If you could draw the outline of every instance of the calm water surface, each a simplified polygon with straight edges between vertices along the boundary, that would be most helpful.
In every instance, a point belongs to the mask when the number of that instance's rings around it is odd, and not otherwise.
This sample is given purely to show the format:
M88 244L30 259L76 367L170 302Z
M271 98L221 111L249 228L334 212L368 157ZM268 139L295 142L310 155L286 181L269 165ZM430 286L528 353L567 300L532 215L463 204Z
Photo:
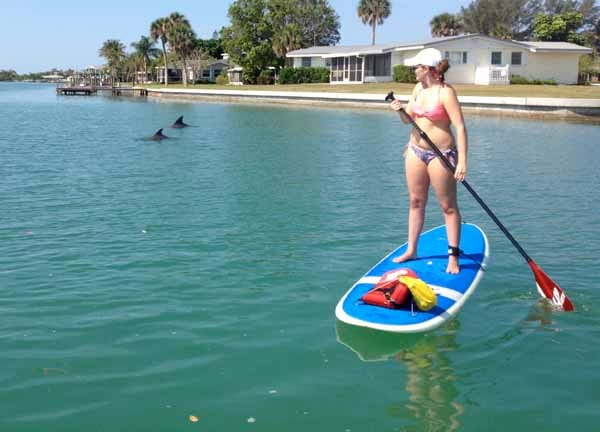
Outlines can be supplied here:
M469 181L531 255L572 297L576 313L555 313L540 302L528 265L465 190L460 191L464 220L482 225L492 245L489 271L457 319L434 332L406 337L358 330L336 323L333 307L353 282L390 250L405 240L407 203L401 155L409 131L392 112L274 106L162 102L106 97L56 97L52 86L0 83L0 314L0 431L368 431L597 430L600 417L600 305L597 274L600 252L600 127L596 125L467 116L471 144ZM169 141L152 142L142 139L181 116L195 127L182 130L164 129ZM426 228L443 223L435 199L431 199Z

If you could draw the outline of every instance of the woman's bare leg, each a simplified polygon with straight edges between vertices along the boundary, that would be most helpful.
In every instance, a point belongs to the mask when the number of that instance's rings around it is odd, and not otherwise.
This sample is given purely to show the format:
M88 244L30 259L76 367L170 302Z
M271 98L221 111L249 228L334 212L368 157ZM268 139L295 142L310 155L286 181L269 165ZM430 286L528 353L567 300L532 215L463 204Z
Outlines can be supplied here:
M403 262L415 258L417 253L418 240L424 224L426 206L430 181L426 164L418 158L409 147L406 152L405 163L405 169L409 198L408 238L408 246L406 252L400 256L393 259L394 262Z
M436 158L429 164L428 168L430 179L444 216L449 246L459 247L461 224L461 217L458 206L457 199L457 184L452 174L443 164L440 160ZM453 256L449 256L446 272L456 274L460 272L459 261L459 257Z

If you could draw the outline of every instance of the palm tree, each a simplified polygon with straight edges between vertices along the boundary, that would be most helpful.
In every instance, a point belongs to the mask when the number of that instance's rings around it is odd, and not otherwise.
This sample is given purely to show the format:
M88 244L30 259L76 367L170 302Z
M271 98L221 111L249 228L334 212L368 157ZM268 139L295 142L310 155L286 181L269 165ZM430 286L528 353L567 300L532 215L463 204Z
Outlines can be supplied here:
M280 31L273 35L273 48L275 52L280 58L285 59L288 52L302 47L302 31L296 22L287 25Z
M191 28L191 26L188 20L184 15L177 12L174 12L169 15L168 19L170 23L171 26L179 23L187 26Z
M114 83L116 77L116 73L121 63L125 57L125 45L118 40L114 39L110 39L105 41L99 51L99 55L107 60L108 65L110 69L112 79Z
M142 58L143 62L144 74L145 80L147 77L147 65L151 62L152 58L156 57L159 51L159 50L154 47L154 43L151 38L146 36L142 35L139 41L131 43L131 47L133 47L135 52L138 56Z
M360 0L357 10L357 14L364 24L370 24L372 29L371 34L371 44L375 46L375 31L377 25L382 25L384 21L391 13L391 5L389 0Z
M162 17L164 18L159 18L152 22L150 28L150 35L153 41L161 41L164 62L165 78L165 85L168 85L168 63L166 45L168 42L168 33L170 25L170 20L166 17Z
M169 24L167 38L172 49L182 63L182 76L184 86L187 86L187 60L195 49L197 44L197 38L189 22L184 15L174 12L169 17Z
M464 31L464 27L461 20L458 16L448 13L443 13L433 17L430 22L431 35L434 37L441 37L454 36L460 34Z
M141 55L137 52L133 52L132 54L126 55L122 62L122 73L124 76L126 82L130 82L130 79L135 86L137 72L139 68L143 63L143 59Z

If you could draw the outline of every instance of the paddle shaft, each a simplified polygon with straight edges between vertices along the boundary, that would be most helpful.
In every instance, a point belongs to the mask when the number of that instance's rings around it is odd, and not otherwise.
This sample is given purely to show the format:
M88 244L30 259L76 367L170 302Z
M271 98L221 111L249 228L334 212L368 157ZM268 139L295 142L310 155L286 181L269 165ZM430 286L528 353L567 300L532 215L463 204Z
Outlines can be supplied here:
M513 245L525 259L529 264L532 260L531 258L526 252L482 199L464 178L461 182L463 185L471 194L479 204L496 224ZM425 132L419 127L411 116L406 112L404 108L400 108L399 112L404 116L417 131L422 139L427 142L449 171L450 170L453 174L455 171L455 167L441 151L431 140Z

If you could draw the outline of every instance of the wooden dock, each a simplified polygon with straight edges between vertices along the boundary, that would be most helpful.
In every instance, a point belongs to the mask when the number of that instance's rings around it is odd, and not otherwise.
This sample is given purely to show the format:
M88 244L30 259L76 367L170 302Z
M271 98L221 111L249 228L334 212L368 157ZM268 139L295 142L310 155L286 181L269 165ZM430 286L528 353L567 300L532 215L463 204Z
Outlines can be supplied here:
M57 95L70 95L89 96L97 93L97 87L57 87L56 92L57 90Z
M57 95L70 96L89 96L97 94L98 91L110 91L113 96L119 96L126 95L135 96L148 96L148 91L144 88L125 86L72 86L68 87L62 86L58 86L56 89Z

